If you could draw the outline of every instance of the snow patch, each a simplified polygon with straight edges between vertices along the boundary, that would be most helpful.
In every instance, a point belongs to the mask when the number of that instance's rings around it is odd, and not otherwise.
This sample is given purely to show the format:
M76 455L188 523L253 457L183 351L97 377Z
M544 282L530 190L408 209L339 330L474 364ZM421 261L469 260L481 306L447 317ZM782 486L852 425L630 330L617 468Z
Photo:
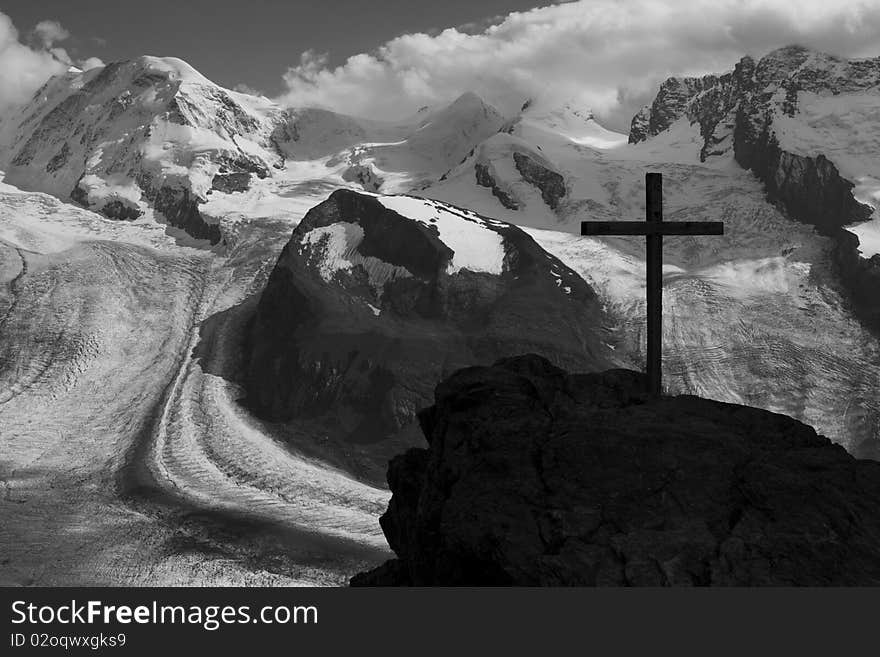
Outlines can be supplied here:
M598 123L590 110L580 108L574 103L564 103L560 106L542 110L534 105L530 106L523 114L522 121L527 125L557 133L576 144L593 148L599 150L605 150L619 147L627 143L628 135L608 130Z
M377 196L378 200L387 208L401 215L437 229L441 241L455 252L447 271L450 275L465 269L475 272L485 272L498 275L502 273L505 253L502 236L492 227L501 227L507 225L502 222L484 218L472 212L453 207L431 200L407 196Z
M360 225L344 222L340 222L325 226L316 228L308 232L303 239L303 245L300 249L301 254L308 245L312 247L318 246L324 249L318 267L318 271L323 280L330 282L338 272L351 270L353 264L349 258L351 254L362 241L364 236L363 230Z
M880 253L880 215L876 210L873 219L867 222L847 227L848 231L854 233L859 239L859 245L858 250L862 257L869 258Z
M375 293L377 298L381 298L385 284L393 280L413 276L406 268L391 264L372 256L364 256L356 250L364 239L364 229L358 224L346 222L338 222L333 224L313 229L304 235L299 252L303 254L307 249L311 254L319 250L320 254L316 264L319 275L326 282L332 282L339 272L349 272L359 265L367 274L368 280Z

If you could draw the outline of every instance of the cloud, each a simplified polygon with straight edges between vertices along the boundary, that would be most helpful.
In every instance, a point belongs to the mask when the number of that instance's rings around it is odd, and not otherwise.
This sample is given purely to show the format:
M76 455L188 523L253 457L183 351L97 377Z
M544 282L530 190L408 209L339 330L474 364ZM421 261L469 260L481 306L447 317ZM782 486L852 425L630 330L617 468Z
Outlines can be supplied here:
M234 91L254 96L264 96L264 93L258 89L244 83L237 83L233 88Z
M36 24L33 30L33 34L40 42L43 48L48 50L57 42L63 41L71 35L58 21L48 20L43 20Z
M21 40L19 33L8 16L0 12L0 115L10 107L27 102L32 96L51 76L64 72L70 66L75 64L83 70L104 66L104 62L95 56L74 61L65 49L57 45L61 42L67 40L71 35L59 22L51 20L40 21L27 36L26 43Z
M59 30L49 29L43 24L52 23L45 21L39 24L45 26L39 34L35 30L34 35L38 40L37 45L31 46L23 44L19 39L19 35L12 22L5 14L0 13L0 114L11 106L26 102L41 85L51 76L62 72L66 69L69 58L64 50L52 47L62 33L66 33L60 25L53 23Z
M78 62L79 67L84 71L90 70L91 69L105 66L105 63L100 58L96 57L90 57L85 59Z
M590 108L611 127L626 128L633 113L653 96L660 81L671 75L694 75L727 70L744 54L761 55L777 47L795 43L849 57L880 55L880 0L692 0L588 0L512 13L476 32L473 25L447 29L433 35L419 33L402 35L380 46L375 53L353 55L341 66L329 69L326 56L309 50L283 76L285 89L279 100L288 105L314 105L368 117L399 117L427 104L446 101L471 89L508 113L529 97L550 101L572 100Z

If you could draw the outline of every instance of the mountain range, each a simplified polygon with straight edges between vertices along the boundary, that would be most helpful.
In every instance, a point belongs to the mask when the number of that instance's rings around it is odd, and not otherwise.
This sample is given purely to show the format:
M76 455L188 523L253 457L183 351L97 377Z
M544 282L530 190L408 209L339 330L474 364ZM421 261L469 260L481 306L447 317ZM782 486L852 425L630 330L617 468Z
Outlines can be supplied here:
M26 104L0 122L0 418L10 445L0 462L11 509L0 542L11 556L0 577L3 582L338 583L389 556L375 520L389 496L381 481L388 457L424 440L416 419L438 380L459 368L535 351L566 370L641 369L644 358L644 240L635 237L580 237L580 221L643 218L645 171L663 173L667 220L725 221L725 236L667 238L664 247L664 379L668 390L785 413L812 426L857 456L880 457L880 60L847 60L793 46L741 61L727 74L665 80L653 102L634 116L629 136L606 130L588 108L527 98L515 116L505 116L472 92L396 121L364 120L323 109L282 107L268 99L223 89L177 58L147 57L53 77ZM282 529L254 536L251 528L294 528L303 535L294 551ZM194 568L192 553L208 546L224 555ZM50 536L62 537L50 569L40 555ZM144 554L135 564L120 557L120 544ZM44 518L45 531L25 532L33 518ZM231 518L244 529L229 534Z

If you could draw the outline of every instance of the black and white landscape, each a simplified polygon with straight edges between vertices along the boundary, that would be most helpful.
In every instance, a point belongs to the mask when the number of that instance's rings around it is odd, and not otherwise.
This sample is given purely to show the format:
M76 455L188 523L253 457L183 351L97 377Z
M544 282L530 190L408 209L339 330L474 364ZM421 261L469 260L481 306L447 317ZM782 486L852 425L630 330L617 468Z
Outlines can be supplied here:
M180 58L147 55L61 71L0 118L0 585L340 585L399 556L359 583L689 584L880 583L880 466L880 379L880 57L850 58L783 42L740 58L732 69L663 80L625 133L606 128L576 92L521 97L513 107L496 107L476 86L402 117L366 118L220 87ZM607 370L642 370L645 357L645 262L643 237L581 237L581 220L642 220L647 171L663 173L666 221L724 221L724 236L668 237L664 245L663 379L670 399L644 403L636 374L598 375ZM619 431L589 455L572 447L571 435L611 425L633 432L632 460ZM561 435L565 447L498 447L495 427L515 420L506 436ZM497 487L469 489L444 508L456 472ZM675 509L654 499L678 474L683 487ZM496 514L482 536L466 535L470 512ZM459 369L528 354L540 355L481 370L477 384ZM590 511L586 492L604 471L603 508ZM482 504L542 490L522 505ZM634 491L640 496L617 514L610 501ZM564 464L584 463L584 481ZM754 408L743 410L677 394ZM655 509L653 525L636 510ZM657 544L669 562L644 547Z

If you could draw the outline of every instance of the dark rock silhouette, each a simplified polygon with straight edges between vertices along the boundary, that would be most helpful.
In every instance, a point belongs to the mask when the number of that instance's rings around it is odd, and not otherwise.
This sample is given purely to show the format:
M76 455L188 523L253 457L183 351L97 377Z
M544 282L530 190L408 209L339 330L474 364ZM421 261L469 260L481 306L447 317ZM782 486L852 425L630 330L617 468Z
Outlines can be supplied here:
M394 449L382 454L381 470L389 456L421 441L414 421L417 410L429 404L438 379L467 365L484 364L526 351L539 351L560 366L596 371L613 366L615 353L608 347L607 319L594 292L576 273L545 252L526 233L514 226L461 213L461 222L478 224L500 238L504 252L503 272L448 270L454 253L429 221L421 222L387 209L375 197L340 189L310 211L294 231L270 277L248 332L243 381L251 408L267 421L296 423L330 439L362 444L395 441ZM344 249L313 237L329 227L352 234ZM327 256L335 247L345 251L352 265L329 273Z
M567 374L540 357L531 355L502 360L492 366L461 369L436 387L435 404L418 415L430 449L412 449L392 460L387 474L393 496L380 524L399 558L353 578L351 585L880 585L880 463L857 460L806 425L780 414L688 396L653 398L645 396L643 375L621 369L595 374Z

